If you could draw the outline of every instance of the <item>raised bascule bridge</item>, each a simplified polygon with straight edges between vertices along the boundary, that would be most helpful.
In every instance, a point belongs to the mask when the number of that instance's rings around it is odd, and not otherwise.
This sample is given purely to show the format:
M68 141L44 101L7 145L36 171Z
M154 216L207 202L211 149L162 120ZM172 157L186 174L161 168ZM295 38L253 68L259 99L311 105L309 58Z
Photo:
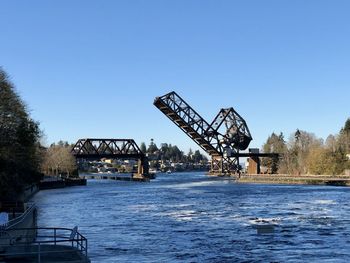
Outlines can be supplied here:
M203 118L185 101L175 92L173 91L160 97L156 97L153 104L162 112L185 133L205 151L211 156L211 166L210 173L220 175L229 175L238 173L240 170L239 161L239 157L250 157L256 168L256 173L259 173L260 167L259 157L272 157L277 155L256 152L242 153L239 152L247 149L252 139L249 129L244 119L232 108L222 108L210 124Z

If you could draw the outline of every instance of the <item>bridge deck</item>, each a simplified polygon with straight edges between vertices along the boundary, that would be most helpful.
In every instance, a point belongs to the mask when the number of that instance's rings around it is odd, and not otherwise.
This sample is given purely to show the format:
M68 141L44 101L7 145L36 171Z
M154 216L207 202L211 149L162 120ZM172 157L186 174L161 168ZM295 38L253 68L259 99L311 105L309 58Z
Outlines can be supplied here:
M157 97L154 102L154 105L170 119L174 123L195 142L206 152L211 155L222 155L206 138L205 133L210 126L196 111L192 108L178 95L174 91L162 97Z

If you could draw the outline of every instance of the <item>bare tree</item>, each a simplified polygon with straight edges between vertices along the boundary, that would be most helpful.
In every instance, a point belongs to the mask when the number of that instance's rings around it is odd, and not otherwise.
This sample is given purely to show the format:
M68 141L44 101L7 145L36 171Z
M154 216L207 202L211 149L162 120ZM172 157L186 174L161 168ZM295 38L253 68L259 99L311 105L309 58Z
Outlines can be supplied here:
M71 149L68 143L60 143L56 144L52 144L45 152L42 165L42 169L45 174L50 175L57 175L63 173L69 176L73 171L77 169L75 159L70 152Z

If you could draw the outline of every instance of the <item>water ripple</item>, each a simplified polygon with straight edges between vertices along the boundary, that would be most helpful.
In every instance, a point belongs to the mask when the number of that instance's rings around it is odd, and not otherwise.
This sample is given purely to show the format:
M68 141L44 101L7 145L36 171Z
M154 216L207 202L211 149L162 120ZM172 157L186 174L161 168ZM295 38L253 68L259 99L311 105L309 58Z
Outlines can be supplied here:
M349 188L339 187L265 185L251 184L238 184L229 179L209 177L199 173L177 173L169 175L161 175L155 180L148 184L126 182L90 180L86 187L74 187L40 192L34 198L39 208L39 226L50 226L73 227L78 224L80 231L89 239L89 251L92 262L280 262L348 262L350 258L350 193ZM273 225L273 233L263 235L257 234L257 227L266 224Z

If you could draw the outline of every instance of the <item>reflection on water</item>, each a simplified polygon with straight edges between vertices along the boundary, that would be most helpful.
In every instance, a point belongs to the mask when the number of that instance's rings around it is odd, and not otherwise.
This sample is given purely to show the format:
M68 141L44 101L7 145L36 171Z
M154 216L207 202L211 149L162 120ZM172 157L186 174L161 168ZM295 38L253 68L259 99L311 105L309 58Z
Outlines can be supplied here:
M325 186L300 186L240 184L224 178L207 177L200 173L175 173L168 175L159 174L158 178L150 183L139 183L115 181L89 181L87 186L59 189L39 192L34 198L39 208L39 226L73 227L78 224L80 231L89 239L89 251L92 262L289 262L346 262L350 260L350 188ZM255 224L268 223L275 226L273 235L257 235Z

